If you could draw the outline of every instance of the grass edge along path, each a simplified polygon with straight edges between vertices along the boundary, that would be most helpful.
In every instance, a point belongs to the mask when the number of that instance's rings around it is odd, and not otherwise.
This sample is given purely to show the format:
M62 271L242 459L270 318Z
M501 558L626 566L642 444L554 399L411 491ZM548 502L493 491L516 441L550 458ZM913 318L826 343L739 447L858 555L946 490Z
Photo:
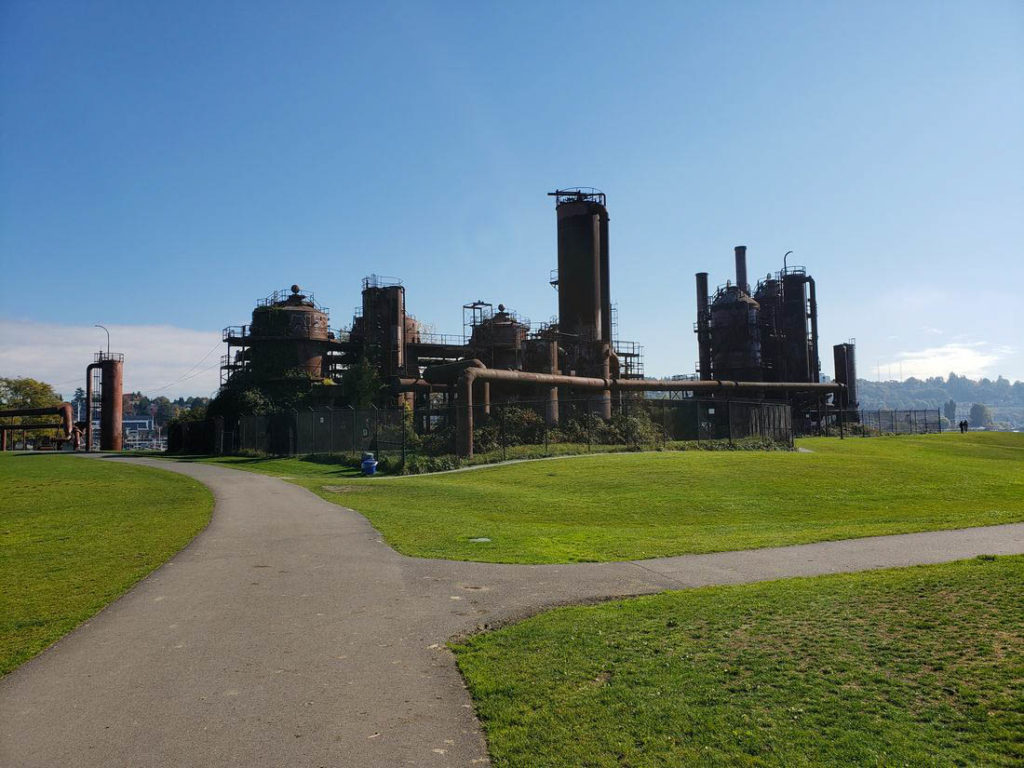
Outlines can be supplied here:
M604 455L516 463L447 474L364 479L348 468L295 458L267 459L224 457L210 462L282 477L366 516L392 547L409 556L504 563L555 563L629 560L1008 523L1024 520L1024 435L996 433L956 434L917 437L803 440L798 444L814 452L675 452Z
M451 644L485 730L495 768L537 768L627 766L735 766L1022 765L1024 756L1024 556L986 557L946 564L671 592L590 606L558 608L516 624Z
M0 674L6 674L45 649L105 607L187 545L209 522L213 507L213 494L197 481L174 472L124 464L108 460L56 455L10 455L0 457L0 484L4 488L0 519L0 660Z

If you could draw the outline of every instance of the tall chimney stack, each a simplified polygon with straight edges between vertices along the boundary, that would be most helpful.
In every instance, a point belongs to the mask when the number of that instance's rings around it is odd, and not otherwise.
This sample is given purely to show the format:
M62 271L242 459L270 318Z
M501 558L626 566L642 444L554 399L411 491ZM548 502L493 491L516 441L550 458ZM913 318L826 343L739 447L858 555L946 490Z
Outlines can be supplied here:
M747 280L746 246L735 246L736 284L741 290L749 294L749 286Z
M710 351L708 327L708 273L699 271L696 275L697 321L698 349L699 353L699 376L701 380L711 379L710 362L711 358Z

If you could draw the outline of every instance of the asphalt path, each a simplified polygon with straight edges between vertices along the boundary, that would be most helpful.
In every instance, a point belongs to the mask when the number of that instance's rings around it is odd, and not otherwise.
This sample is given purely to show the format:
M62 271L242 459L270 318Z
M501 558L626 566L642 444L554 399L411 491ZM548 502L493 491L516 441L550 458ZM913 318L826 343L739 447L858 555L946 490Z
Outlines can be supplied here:
M279 479L210 465L137 459L130 461L184 473L211 488L217 502L210 525L192 543L122 597L42 654L0 680L0 766L328 766L363 767L488 765L486 746L469 697L446 642L455 636L512 621L554 606L682 588L950 561L982 554L1024 554L1024 524L870 538L766 549L618 563L532 566L412 559L390 549L363 516Z

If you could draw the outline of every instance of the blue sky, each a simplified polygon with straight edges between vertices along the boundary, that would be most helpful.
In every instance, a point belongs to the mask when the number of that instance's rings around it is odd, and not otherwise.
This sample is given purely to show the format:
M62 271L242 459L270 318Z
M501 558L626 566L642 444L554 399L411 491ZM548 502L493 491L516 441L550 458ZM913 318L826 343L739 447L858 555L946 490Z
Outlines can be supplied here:
M114 347L127 351L127 387L206 395L216 386L219 328L246 322L256 299L296 281L332 309L332 326L348 324L365 273L402 277L410 311L440 332L461 332L461 304L478 298L507 304L537 322L556 313L556 296L546 279L555 262L555 216L547 191L577 184L605 190L611 216L612 298L619 308L620 335L646 345L649 376L693 371L694 271L708 270L714 285L732 277L732 246L747 244L751 276L778 269L787 250L817 278L824 371L831 374L830 345L856 336L862 377L959 373L1024 379L1024 258L1024 5L1018 2L438 3L39 3L14 0L0 5L0 273L0 375L38 375L66 388L105 338L94 322L112 328Z

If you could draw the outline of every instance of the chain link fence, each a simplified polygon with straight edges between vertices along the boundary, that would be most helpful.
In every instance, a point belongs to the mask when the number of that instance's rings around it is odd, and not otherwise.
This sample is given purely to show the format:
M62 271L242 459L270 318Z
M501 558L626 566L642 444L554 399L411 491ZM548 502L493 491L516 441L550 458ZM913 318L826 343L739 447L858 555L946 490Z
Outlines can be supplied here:
M739 445L793 447L793 425L787 404L723 400L660 400L637 397L613 403L611 419L601 418L607 405L595 398L561 399L554 410L550 400L520 400L473 407L475 454L503 458L617 450L680 448L691 442L694 447L735 447ZM430 419L420 421L420 434L413 428L413 412L407 408L379 409L328 408L289 411L240 418L236 430L203 431L204 442L214 440L213 452L281 455L354 454L368 452L403 463L411 456L443 457L455 455L456 409L452 405L432 410Z
M845 413L845 424L850 434L862 436L939 433L943 431L941 410L936 409L923 409L919 410L862 410Z
M226 452L240 452L279 455L304 455L371 452L405 454L411 435L411 412L405 409L362 409L326 407L319 409L284 411L268 415L240 417L235 433L226 435Z

